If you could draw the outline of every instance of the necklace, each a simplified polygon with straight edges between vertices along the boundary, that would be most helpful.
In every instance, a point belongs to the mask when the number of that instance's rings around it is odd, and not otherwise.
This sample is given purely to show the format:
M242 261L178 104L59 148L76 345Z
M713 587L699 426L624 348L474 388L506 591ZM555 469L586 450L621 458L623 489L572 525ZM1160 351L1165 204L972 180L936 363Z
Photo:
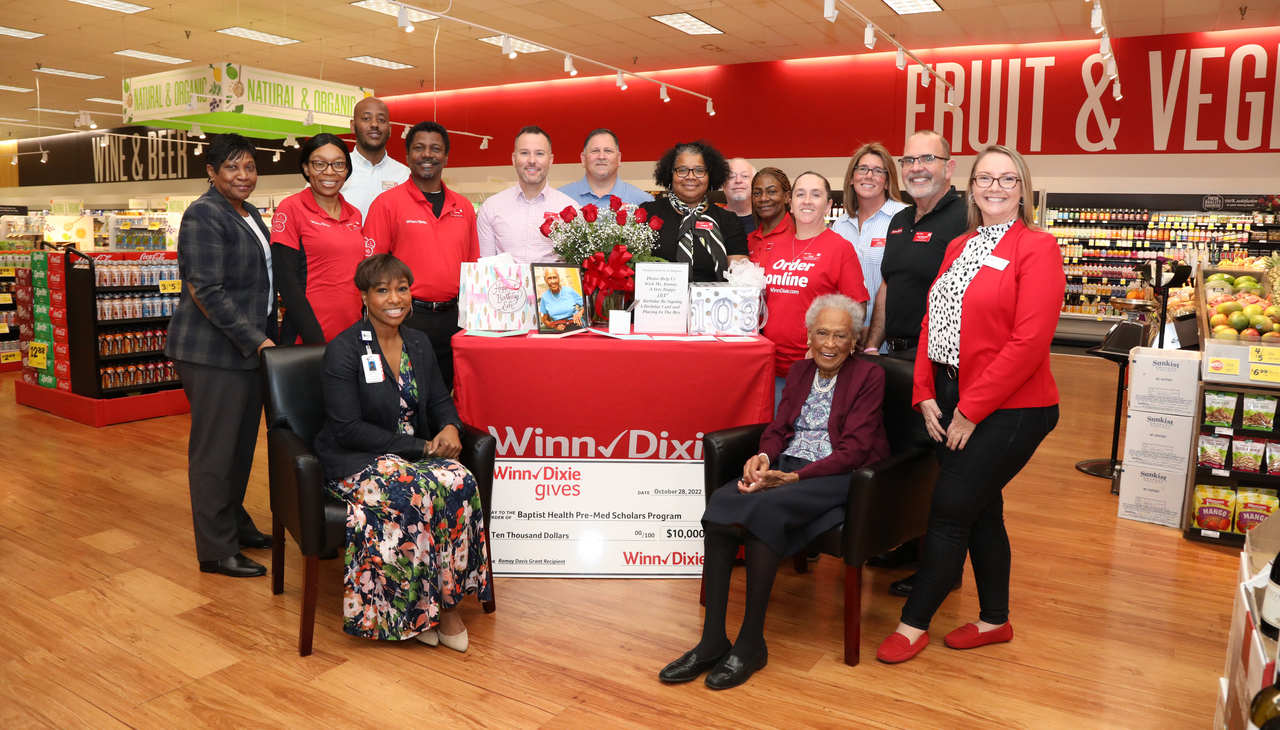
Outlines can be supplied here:
M820 393L824 393L832 390L835 384L838 374L834 375L829 379L824 378L819 371L816 377L813 386L813 390ZM825 384L822 382L825 380Z
M816 237L811 238L805 248L800 251L800 255L804 254L812 244L813 242L817 240L818 236L814 236ZM792 240L792 252L791 259L794 261L797 257L795 250L795 238L793 235Z

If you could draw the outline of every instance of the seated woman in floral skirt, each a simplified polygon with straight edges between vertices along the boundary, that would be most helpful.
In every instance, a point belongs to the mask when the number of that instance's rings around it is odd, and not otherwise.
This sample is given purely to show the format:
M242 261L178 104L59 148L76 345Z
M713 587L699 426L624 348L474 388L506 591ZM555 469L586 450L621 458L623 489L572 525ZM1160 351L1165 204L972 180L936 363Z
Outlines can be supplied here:
M438 642L462 652L468 645L466 628L455 609L465 594L477 594L482 601L493 600L481 506L475 479L458 461L462 425L426 335L402 324L412 312L412 270L391 254L376 254L357 265L354 282L364 300L365 316L329 342L324 356L322 382L327 421L314 442L332 493L348 504L344 589L344 631L358 637L387 640L417 639L434 647Z

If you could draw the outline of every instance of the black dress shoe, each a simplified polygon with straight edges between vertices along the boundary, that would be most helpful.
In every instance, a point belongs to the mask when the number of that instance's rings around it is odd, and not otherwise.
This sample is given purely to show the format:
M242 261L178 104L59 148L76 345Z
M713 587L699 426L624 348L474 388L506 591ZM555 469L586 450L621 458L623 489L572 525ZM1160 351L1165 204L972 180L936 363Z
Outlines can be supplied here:
M916 573L891 583L888 593L895 596L906 597L910 595L913 589ZM962 585L962 580L958 580L950 591L955 591L960 589Z
M710 658L701 658L692 651L686 652L683 656L667 665L659 674L659 680L668 683L681 683L695 679L704 672L716 666L728 654L729 650Z
M766 646L754 657L749 660L745 661L735 655L730 654L706 676L705 683L709 688L717 690L735 687L744 683L751 677L753 673L766 666L768 661L768 651Z
M872 567L893 569L905 567L918 562L918 549L914 540L903 544L883 554L871 556L867 561L867 565Z
M241 536L238 539L239 547L253 549L270 549L273 545L273 540L272 536L259 532L256 532Z
M266 575L267 571L264 566L238 552L236 555L216 561L199 561L200 571L206 573L216 573L232 577L256 577Z

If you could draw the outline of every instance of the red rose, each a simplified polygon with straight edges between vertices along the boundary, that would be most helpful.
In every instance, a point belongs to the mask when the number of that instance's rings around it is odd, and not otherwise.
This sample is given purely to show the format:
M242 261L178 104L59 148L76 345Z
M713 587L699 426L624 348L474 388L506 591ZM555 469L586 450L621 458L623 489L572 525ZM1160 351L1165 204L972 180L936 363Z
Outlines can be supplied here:
M568 206L560 212L559 217L566 223L570 222L577 217L577 209L572 206Z
M652 230L656 231L660 231L663 225L663 222L661 218L656 216L654 216L648 219L648 225Z
M627 213L624 211L618 211L616 215L616 221L619 226L623 226L626 225L627 219Z
M637 222L642 224L646 223L648 216L647 212L642 208L637 208L634 213L634 217Z
M611 195L609 204L611 209L616 212L620 210L623 204L623 202L619 197Z
M554 220L553 218L548 218L544 220L544 223L540 227L540 232L542 236L549 238L551 232L552 224Z
M588 204L583 207L581 211L584 220L589 223L595 223L598 217L598 207L593 204Z

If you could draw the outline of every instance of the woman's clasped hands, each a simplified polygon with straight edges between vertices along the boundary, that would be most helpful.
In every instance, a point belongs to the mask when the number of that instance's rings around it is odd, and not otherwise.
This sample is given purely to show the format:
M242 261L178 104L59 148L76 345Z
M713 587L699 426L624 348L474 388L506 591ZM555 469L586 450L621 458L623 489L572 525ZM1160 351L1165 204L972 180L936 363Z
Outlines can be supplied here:
M738 488L741 493L751 493L799 481L799 474L769 469L769 458L763 454L757 454L747 461L744 467L743 478L739 480Z

